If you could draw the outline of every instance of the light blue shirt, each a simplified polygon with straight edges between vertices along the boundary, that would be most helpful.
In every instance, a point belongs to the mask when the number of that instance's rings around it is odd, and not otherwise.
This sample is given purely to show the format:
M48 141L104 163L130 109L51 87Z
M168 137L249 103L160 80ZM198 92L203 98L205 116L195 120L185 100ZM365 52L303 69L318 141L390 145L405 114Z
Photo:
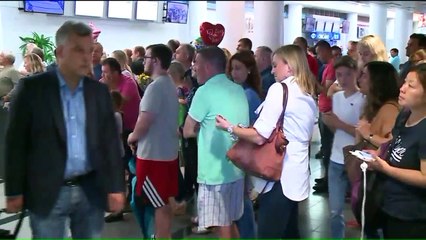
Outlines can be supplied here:
M83 82L83 77L80 81L76 89L72 93L61 74L57 69L57 74L59 81L59 86L66 132L67 154L65 174L65 179L69 179L78 176L83 175L89 172L91 168L87 156L86 133L86 119L85 104L83 92L84 87Z
M398 55L394 57L392 57L391 56L389 61L394 67L397 71L398 73L399 71L400 59Z

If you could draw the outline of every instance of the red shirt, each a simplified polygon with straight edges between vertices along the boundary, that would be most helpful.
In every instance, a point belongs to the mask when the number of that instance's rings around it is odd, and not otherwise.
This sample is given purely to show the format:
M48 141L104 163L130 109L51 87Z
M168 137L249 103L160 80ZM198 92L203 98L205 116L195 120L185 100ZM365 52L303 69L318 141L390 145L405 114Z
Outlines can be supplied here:
M317 60L312 56L308 54L307 55L307 59L309 67L311 71L314 75L316 78L317 79L318 79L319 67Z
M332 61L326 64L326 65L322 75L322 80L321 84L325 89L326 85L326 80L330 80L334 82L336 80L335 71L334 66L333 68L334 62ZM332 99L322 92L319 95L318 99L319 111L323 113L328 112L332 110Z

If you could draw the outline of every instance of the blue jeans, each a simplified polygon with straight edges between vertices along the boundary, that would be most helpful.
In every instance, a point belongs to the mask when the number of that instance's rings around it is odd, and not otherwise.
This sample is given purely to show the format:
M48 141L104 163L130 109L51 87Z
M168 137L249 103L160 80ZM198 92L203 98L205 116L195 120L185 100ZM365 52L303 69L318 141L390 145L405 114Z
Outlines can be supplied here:
M50 213L46 216L41 216L29 211L30 226L32 230L33 238L65 238L68 219L72 237L73 239L92 238L100 238L104 221L104 209L98 206L91 205L81 187L77 186L62 186L58 198Z
M343 212L345 201L345 197L349 184L348 178L343 164L339 164L332 161L330 161L328 173L329 202L330 216L331 234L331 238L343 239L345 236L345 222Z
M240 236L240 238L245 239L252 239L256 238L256 223L255 223L253 206L252 202L249 197L248 194L245 194L244 199L244 208L242 217L237 221L236 220L236 224L239 230Z
M298 223L298 202L288 199L283 193L280 181L274 183L272 190L264 194L259 195L258 200L259 204L258 215L258 239L267 238L271 239L274 238L289 238L296 239L300 238Z

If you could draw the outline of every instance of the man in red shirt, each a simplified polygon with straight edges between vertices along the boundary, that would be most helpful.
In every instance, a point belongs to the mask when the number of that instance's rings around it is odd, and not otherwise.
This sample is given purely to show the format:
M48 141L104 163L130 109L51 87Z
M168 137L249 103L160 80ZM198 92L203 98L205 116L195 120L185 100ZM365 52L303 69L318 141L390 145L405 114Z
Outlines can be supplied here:
M317 55L320 61L325 64L323 74L322 72L321 91L318 100L319 109L320 113L318 122L319 124L321 139L321 151L323 155L323 162L325 169L325 177L320 179L316 179L317 184L313 187L317 194L318 193L327 192L328 188L327 175L328 177L328 167L330 159L334 133L323 123L322 118L322 114L328 112L332 110L332 102L331 98L327 96L328 89L334 82L336 80L334 67L333 66L334 62L333 60L332 49L330 45L327 41L321 40L316 45L316 49Z
M302 48L302 49L305 53L307 57L309 67L312 73L315 75L316 79L318 79L319 68L317 60L307 52L308 48L307 40L303 37L298 37L294 40L293 44L297 45Z

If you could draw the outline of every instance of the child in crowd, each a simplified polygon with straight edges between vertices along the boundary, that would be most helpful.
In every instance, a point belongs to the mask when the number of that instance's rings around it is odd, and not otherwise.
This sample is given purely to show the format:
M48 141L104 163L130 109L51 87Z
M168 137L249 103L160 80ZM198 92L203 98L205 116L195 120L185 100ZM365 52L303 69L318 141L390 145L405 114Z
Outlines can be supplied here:
M330 212L331 237L341 239L345 237L345 220L343 215L343 211L345 202L345 197L349 183L345 169L343 153L343 147L354 144L355 142L355 127L361 115L362 108L364 105L364 97L357 87L356 83L357 69L357 62L347 55L336 60L334 67L336 74L337 82L343 91L336 92L332 97L332 111L323 114L323 121L334 133L334 139L332 148L328 173L329 204Z

